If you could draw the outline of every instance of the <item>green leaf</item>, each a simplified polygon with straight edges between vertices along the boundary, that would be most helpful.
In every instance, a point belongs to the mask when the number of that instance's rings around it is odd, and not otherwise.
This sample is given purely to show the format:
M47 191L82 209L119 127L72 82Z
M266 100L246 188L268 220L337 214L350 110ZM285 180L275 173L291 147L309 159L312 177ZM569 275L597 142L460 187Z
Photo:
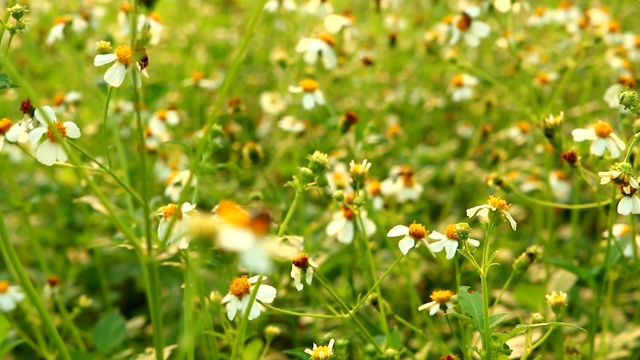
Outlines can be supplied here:
M504 335L506 335L505 341L515 336L528 330L533 328L549 326L560 327L568 327L578 329L586 332L586 330L576 325L560 322L546 322L548 323L533 324L529 325L523 324L518 325L508 333Z
M402 343L399 332L397 326L395 326L391 332L390 335L388 343L388 347L398 350L402 348Z
M304 352L305 348L297 348L295 349L285 350L281 352L283 353L292 356L298 359L309 360L310 356Z
M17 85L13 84L9 77L7 73L0 73L0 91L8 90L9 89L18 87Z
M471 293L468 292L469 286L461 286L459 290L458 294L462 308L473 320L473 326L482 334L484 330L483 325L484 319L482 298L479 293L475 292Z
M0 314L0 344L4 343L8 336L9 331L10 327L10 323L9 322L4 315Z
M3 345L0 349L0 358L4 358L4 356L10 353L13 348L23 343L25 341L21 340L17 340L9 342L8 342Z
M258 338L253 338L249 343L244 345L243 358L244 360L259 359L264 345L262 340Z
M496 326L502 322L503 320L509 316L509 314L503 313L505 314L500 314L492 315L490 318L490 328L492 328Z
M126 333L126 321L118 312L114 311L101 318L94 329L92 334L93 342L96 347L102 354L106 354L118 345L124 340Z
M82 352L77 352L71 351L70 354L69 354L72 360L96 360L97 358L96 356L88 353Z

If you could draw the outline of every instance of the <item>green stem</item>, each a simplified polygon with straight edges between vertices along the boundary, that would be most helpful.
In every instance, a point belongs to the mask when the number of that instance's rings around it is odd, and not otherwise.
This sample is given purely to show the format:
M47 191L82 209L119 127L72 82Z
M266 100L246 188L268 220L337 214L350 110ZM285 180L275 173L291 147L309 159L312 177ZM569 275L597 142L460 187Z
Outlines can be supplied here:
M64 304L58 295L54 293L53 298L55 303L61 315L63 320L66 324L69 330L74 341L78 347L82 352L86 352L86 347L78 330L67 310Z
M2 43L3 36L4 34L6 29L6 25L8 22L10 17L10 13L7 11L4 16L2 20L2 24L3 24L2 28L0 31L0 46ZM9 0L6 8L10 8L16 4L17 0ZM2 68L1 64L0 66L0 70Z
M108 150L109 145L108 138L108 115L109 105L112 93L113 88L112 86L108 86L106 99L103 112L103 145L105 157L107 159L107 163L110 169L112 167L109 149Z
M404 259L404 255L400 255L395 261L372 286L369 290L354 307L351 311L351 312L355 312L359 309L362 304L364 304L369 295L379 287L379 285L391 272L400 262L403 257Z
M554 329L553 325L551 327L536 343L529 347L525 349L525 350L520 360L526 360L529 355L539 346L550 336ZM530 331L528 335L530 336Z
M4 259L6 264L10 264L14 267L18 274L20 283L25 291L27 296L38 312L49 334L53 339L54 344L58 350L60 358L67 360L71 360L71 358L65 344L60 335L36 290L32 284L21 263L10 240L8 232L5 224L3 212L0 210L0 237L2 241L2 247L6 251L2 252L8 256Z
M482 336L484 359L489 360L493 360L492 347L492 340L490 323L489 300L488 272L489 272L491 264L490 265L489 253L491 237L493 230L493 226L491 223L487 223L486 233L482 257L482 265L480 273L482 290L483 310L483 332Z
M253 289L250 296L249 301L242 315L240 325L236 333L236 339L235 339L230 360L235 360L239 358L240 352L240 348L243 348L244 340L244 335L246 328L250 311L255 301L257 296L258 290L264 278L265 277L260 275L257 281L252 287Z
M513 187L510 192L512 193L521 199L531 203L540 205L548 207L552 207L572 210L598 208L604 205L612 203L616 199L612 200L610 199L608 200L582 204L568 204L558 203L547 201L537 199L526 195L518 191Z
M302 192L300 190L296 189L294 197L287 213L281 225L278 230L277 235L278 236L283 236L292 218L296 208L301 198L301 194Z
M494 301L492 306L491 307L490 315L493 315L494 312L496 307L500 301L506 290L508 288L515 277L516 273L515 269L510 275L506 282L501 289L498 295Z
M191 266L188 252L183 251L184 261L183 275L184 277L184 294L183 298L184 318L184 326L183 341L186 346L187 358L190 360L195 360L194 336L193 307L192 299L193 293L193 281L191 278Z
M262 304L267 308L274 311L284 314L293 316L302 317L321 318L325 319L344 318L348 317L349 315L342 314L334 315L319 314L311 313L306 313L298 312L282 309L272 306L268 304Z

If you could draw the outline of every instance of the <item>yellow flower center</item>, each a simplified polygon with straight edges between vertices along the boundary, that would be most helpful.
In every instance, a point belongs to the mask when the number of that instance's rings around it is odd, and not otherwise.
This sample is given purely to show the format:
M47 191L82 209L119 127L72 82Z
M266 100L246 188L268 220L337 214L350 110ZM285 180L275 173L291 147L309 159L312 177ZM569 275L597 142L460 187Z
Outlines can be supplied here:
M451 81L451 85L454 87L459 88L463 86L464 86L464 76L461 74L453 77Z
M367 184L367 189L369 193L373 196L376 196L381 194L381 183L378 181L372 181Z
M415 185L414 173L413 169L410 166L406 165L401 167L401 169L398 174L401 178L403 182L403 186L407 188L411 188Z
M608 25L608 31L611 33L616 33L620 32L621 28L621 24L617 21L615 20L611 20Z
M455 24L458 29L462 31L466 31L470 28L472 21L472 17L467 14L463 12L459 17Z
M191 73L191 77L195 82L203 80L205 76L203 72L198 71Z
M528 122L524 121L521 121L517 123L517 127L524 133L529 133L531 130L531 126Z
M306 92L313 92L317 90L319 86L318 82L312 79L305 79L300 82L300 87Z
M317 37L324 42L331 46L335 45L336 41L334 37L331 35L327 33L322 33L317 36Z
M319 346L314 349L313 348L312 357L316 360L325 360L330 358L333 354L332 350L327 346Z
M54 122L52 126L56 127L62 138L66 138L66 128L63 123L59 122ZM50 142L57 142L57 140L52 129L53 128L49 128L46 135Z
M619 83L625 87L634 88L636 87L636 83L635 79L631 76L627 75L623 75L619 77Z
M163 214L162 215L164 219L168 219L174 215L178 209L177 205L172 203L166 206L164 206L162 210ZM179 220L182 220L183 215L182 211L179 211L177 215Z
M419 223L413 222L409 227L409 236L417 240L425 238L427 234L427 230L426 229L423 225Z
M215 213L229 223L234 225L246 227L251 223L251 218L249 213L238 206L238 205L231 201L221 201L215 210Z
M345 205L343 205L341 209L343 216L345 219L349 220L353 219L355 215L352 209L348 207Z
M131 10L131 4L127 3L122 3L120 6L120 11L127 13Z
M167 120L167 117L168 111L164 109L156 112L156 115L160 120L165 121Z
M597 136L603 138L607 138L613 131L613 129L610 124L607 123L602 121L600 121L594 125L594 129Z
M553 292L553 294L548 298L548 302L550 306L554 306L558 307L566 305L566 298L565 294L561 292L559 293Z
M248 227L256 234L261 235L267 234L269 232L271 224L271 217L268 213L264 212L260 212L251 217Z
M308 268L309 264L309 259L307 255L303 253L301 253L292 259L292 264L297 267L302 269L305 270Z
M568 10L573 5L571 1L562 1L559 5L558 7L563 10Z
M391 124L386 130L385 134L387 138L392 138L396 136L400 133L401 129L400 125L398 124Z
M354 164L351 170L353 174L358 175L363 175L367 173L368 171L367 167L363 164L365 163L354 163Z
M131 47L124 45L125 46L120 46L116 48L115 53L117 57L117 62L119 62L125 65L129 65L131 58L133 54Z
M0 135L4 135L11 127L12 125L12 121L8 118L5 117L5 118L0 119Z
M154 12L150 14L149 13L149 18L153 19L154 20L159 23L161 23L163 22L162 19L158 13Z
M54 26L60 24L69 22L73 19L69 16L58 16L53 20L53 24Z
M534 10L534 14L539 17L543 16L547 11L547 9L543 7L539 7Z
M449 239L458 241L459 239L458 235L456 231L457 225L455 224L450 224L448 225L447 225L444 232L445 236Z
M541 72L536 75L536 82L541 85L545 85L549 84L550 80L549 74L548 74L544 72Z
M347 185L347 179L342 172L332 172L331 175L332 179L337 187L342 189L343 187L344 189Z
M507 210L511 205L512 204L507 204L506 201L499 197L495 197L491 195L490 197L489 195L488 201L487 203L491 206L499 210Z
M9 289L9 283L6 281L0 281L0 294L2 294L6 293Z
M435 301L440 304L449 302L453 296L454 295L452 291L448 290L435 290L437 291L433 291L430 297L433 301Z
M625 224L624 223L621 227L620 225L620 235L618 236L622 237L626 235L631 231L631 227L629 225Z
M250 292L251 284L250 284L246 275L242 276L234 279L231 283L229 291L230 293L238 298L242 298L242 297Z
M65 95L61 93L57 93L53 98L52 101L54 105L59 106L63 104L64 103Z

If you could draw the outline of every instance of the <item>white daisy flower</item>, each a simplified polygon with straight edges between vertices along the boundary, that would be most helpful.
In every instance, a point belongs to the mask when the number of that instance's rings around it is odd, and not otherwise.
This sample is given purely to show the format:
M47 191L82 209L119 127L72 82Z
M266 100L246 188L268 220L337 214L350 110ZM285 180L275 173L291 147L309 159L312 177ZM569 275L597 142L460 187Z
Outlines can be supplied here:
M133 56L133 50L127 45L117 47L114 53L106 54L99 54L94 57L94 66L100 66L115 62L104 74L104 79L107 84L114 87L119 87L123 82L128 68ZM145 68L146 64L137 61L136 66L139 71L148 78L148 75ZM134 80L134 85L137 87L141 86L139 75L135 72L137 76Z
M428 233L424 225L414 222L408 227L404 225L397 225L388 231L387 237L397 237L402 236L403 238L399 241L398 246L402 254L405 255L413 248L418 246L422 242L426 243L426 237ZM428 247L429 251L431 249Z
M182 86L195 86L204 89L217 89L222 83L224 79L224 74L220 73L216 73L213 78L206 78L204 73L200 71L195 72L191 73L190 77L182 81Z
M227 316L229 320L233 320L238 312L242 316L245 311L249 311L248 320L253 320L260 315L263 307L257 302L272 303L277 295L277 291L273 286L261 284L256 290L254 285L261 276L264 281L267 276L257 275L250 278L243 276L236 278L231 282L229 293L224 296L221 303L226 304ZM254 301L249 309L249 301L254 291L257 291Z
M293 116L288 115L285 116L277 122L277 126L281 129L288 132L295 133L300 133L302 132L307 128L304 122L300 120Z
M323 18L330 14L334 12L333 6L331 5L330 1L326 0L310 0L307 4L306 9L309 14L315 15L321 18Z
M489 221L490 212L496 212L506 219L509 223L511 227L515 232L517 224L513 218L507 210L511 205L506 203L507 202L499 197L494 197L492 194L488 199L487 204L485 204L473 207L466 210L466 215L470 218L477 216L481 219L482 222L486 222Z
M457 102L472 99L475 93L475 89L479 83L478 79L476 77L466 74L460 74L453 77L447 90L452 94L452 101Z
M468 225L463 223L461 224L451 224L446 227L444 234L434 231L429 234L429 238L438 241L428 244L430 250L434 253L440 252L444 249L446 253L446 259L452 259L455 255L461 241L467 241L468 244L474 247L478 247L480 244L479 240L468 238L463 240L460 236L467 237L469 230Z
M158 13L153 12L148 15L140 14L137 21L138 29L139 33L146 33L145 35L148 37L150 45L157 45L160 41L163 30L162 20Z
M190 170L175 170L170 173L165 182L167 185L163 194L174 202L178 201L183 190L191 174ZM194 178L191 183L192 188L197 184L197 180L198 179Z
M469 47L477 47L480 43L480 39L487 37L490 33L490 29L489 25L481 21L475 19L480 13L480 7L468 7L459 15L455 16L452 20L451 36L450 44L452 45L457 43L462 36Z
M390 170L390 177L384 180L380 184L380 193L386 197L395 197L398 203L404 203L408 201L418 201L424 189L422 185L415 180L414 171L410 166L407 165L395 166Z
M262 92L260 95L259 101L262 111L270 115L276 115L284 111L287 107L287 103L284 98L280 93L276 92Z
M162 241L166 239L168 245L175 243L177 243L179 249L186 249L189 245L189 240L186 235L188 226L188 220L196 211L196 205L185 202L179 208L177 204L169 204L158 209L157 215L161 216L158 228L158 239ZM169 227L172 221L175 222L171 230L171 235L168 236ZM173 217L177 217L178 218L174 221Z
M622 199L619 202L616 209L618 214L623 215L640 214L640 199L636 193L638 188L629 188L628 191L623 187L621 191L623 195Z
M305 353L311 356L310 360L327 360L334 356L333 348L335 341L333 338L329 340L328 346L318 346L313 342L313 349L308 348L304 350Z
M454 293L449 290L437 290L433 291L430 297L433 301L424 304L417 308L420 311L425 310L429 310L429 315L433 316L441 309L441 305L445 305L445 309L444 312L446 312L453 309L453 305L452 300L455 296Z
M332 69L336 67L337 63L337 57L333 47L336 41L330 34L324 33L315 38L301 38L296 46L295 51L299 53L304 53L303 58L306 63L310 65L315 65L320 55L322 58L323 66L327 69Z
M24 300L25 296L20 287L16 285L11 285L6 281L0 281L0 312L10 312L16 308L16 304Z
M339 242L346 244L352 243L355 233L356 227L360 230L360 225L353 211L345 205L342 205L341 211L335 213L331 221L326 228L326 234L331 237L335 236ZM374 222L368 219L366 211L361 210L361 215L364 226L364 230L368 236L374 234L376 230L376 226Z
M311 285L313 278L314 271L318 268L318 265L305 254L301 253L292 259L292 266L290 275L294 279L294 283L297 290L300 291L304 288L303 281L303 276L305 281L309 285Z
M606 149L610 152L612 157L616 158L620 156L621 151L625 150L626 146L624 142L613 132L613 129L610 124L599 120L593 127L586 129L580 128L572 130L573 141L580 142L587 140L593 141L590 147L590 153L596 156L603 156Z
M48 166L54 165L55 161L64 162L68 159L68 157L62 146L58 141L54 134L53 129L48 126L47 118L51 123L51 125L56 128L62 138L68 138L77 139L81 135L80 130L76 124L70 121L62 123L57 121L54 110L49 106L44 106L35 110L35 118L42 126L34 128L29 134L29 140L34 144L38 142L42 136L46 134L46 140L42 142L36 151L36 159L41 163Z
M342 28L347 27L353 25L353 19L345 16L334 14L325 17L323 21L325 27L329 33L335 34L339 32Z
M265 4L263 9L267 12L272 13L276 12L280 8L286 11L295 11L297 8L297 4L292 0L268 0Z
M312 109L317 105L315 104L321 105L325 104L324 95L319 89L319 84L315 80L309 79L305 79L300 82L299 86L290 86L289 91L293 93L303 93L302 103L304 108L308 110Z

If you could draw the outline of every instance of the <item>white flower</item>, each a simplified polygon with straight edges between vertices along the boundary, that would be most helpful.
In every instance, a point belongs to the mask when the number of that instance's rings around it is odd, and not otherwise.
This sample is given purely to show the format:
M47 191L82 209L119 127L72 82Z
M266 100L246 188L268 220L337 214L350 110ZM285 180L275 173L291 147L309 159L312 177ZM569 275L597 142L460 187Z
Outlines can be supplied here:
M424 242L426 245L426 237L428 232L422 224L417 223L413 222L409 227L402 225L397 225L388 231L387 237L396 237L403 236L403 238L399 241L398 246L402 254L405 255L413 248L418 246L420 241ZM431 249L428 247L429 251Z
M149 44L156 45L160 42L160 38L162 34L163 30L162 20L158 13L153 12L148 15L140 14L137 21L138 29L139 33L143 33L147 32L146 36L148 36Z
M335 236L339 242L346 244L352 243L355 234L356 224L358 229L362 230L360 225L353 211L345 205L343 205L341 211L335 213L331 221L326 228L326 232L328 236ZM361 215L364 226L364 230L367 235L372 235L376 230L376 225L369 219L368 219L365 211L361 209Z
M262 308L258 301L266 303L272 303L277 294L277 290L273 286L261 284L256 290L254 285L262 275L257 275L250 278L244 276L234 279L231 283L229 293L224 296L222 300L222 304L226 304L227 316L229 320L233 320L238 312L243 315L245 311L249 310L248 320L252 320L256 318L261 314ZM249 301L254 291L257 291L254 301L249 309ZM262 276L263 281L268 277Z
M466 74L460 74L453 77L447 90L452 93L452 101L457 102L467 100L473 98L475 92L475 88L479 82L477 78L473 76Z
M277 122L277 126L281 129L288 132L295 133L300 133L302 132L307 128L304 122L298 119L293 116L288 115L285 116Z
M45 165L50 166L54 164L56 160L60 162L65 162L68 157L62 146L56 138L52 129L48 126L47 119L51 121L51 125L56 128L62 138L68 137L74 139L79 138L81 134L78 126L74 123L69 121L62 123L57 121L54 111L50 106L44 106L35 110L35 117L42 126L34 128L29 134L29 140L34 144L38 142L42 136L46 134L46 140L42 142L36 151L36 159L41 163Z
M394 196L398 203L404 203L408 201L418 201L424 189L422 185L416 182L413 169L407 165L393 167L390 172L390 177L384 180L380 184L380 193L386 197L390 196Z
M512 230L516 231L517 224L513 218L507 210L511 205L506 203L507 202L499 197L495 197L491 195L488 199L487 204L485 204L473 207L466 210L466 215L470 218L476 216L480 217L482 222L487 222L489 217L489 211L497 212L502 215L510 224Z
M180 196L191 174L190 170L173 170L169 175L166 180L166 187L164 193L165 196L170 198L172 202L177 202L180 198ZM197 180L195 176L190 185L192 187L197 184Z
M287 103L281 94L276 92L262 92L260 95L259 101L262 111L270 115L275 115L280 113L284 111L287 107Z
M263 9L268 12L272 13L276 12L279 8L281 8L286 11L293 11L297 9L297 7L296 3L292 0L268 0L265 4Z
M329 34L322 34L317 38L304 38L300 39L295 49L297 53L304 53L303 58L306 63L313 66L317 61L320 55L325 69L332 69L336 67L337 63L337 57L335 52L332 47L335 43L335 39Z
M479 241L474 239L468 238L465 240L460 239L460 233L459 224L450 224L445 229L445 233L443 234L436 231L431 232L428 237L431 239L439 241L428 244L430 250L434 253L440 252L444 249L446 253L446 259L452 259L455 255L459 245L460 241L467 241L469 245L476 247L480 245Z
M311 356L311 359L316 360L326 360L330 359L333 355L333 348L335 341L332 337L329 342L328 346L318 346L313 342L313 349L308 349L308 348L304 350L305 353Z
M636 195L637 189L635 188L631 188L627 192L624 187L622 190L623 197L619 202L616 209L618 214L623 215L636 214L640 214L640 198Z
M115 62L104 74L104 79L107 84L114 87L119 87L123 82L128 68L132 59L133 51L130 46L119 46L114 53L108 54L100 54L95 56L94 61L94 66L100 66ZM139 72L148 77L145 67L147 66L137 61L136 65ZM137 87L141 86L139 75L135 72L137 76L134 80L134 85Z
M220 73L216 73L213 78L206 78L204 73L200 71L197 71L192 73L190 77L182 82L182 86L196 86L203 89L217 89L222 83L224 79L224 74Z
M305 254L301 253L292 259L292 266L290 275L294 279L294 283L297 290L300 291L303 289L303 281L302 283L303 275L305 282L309 285L311 285L313 278L314 271L318 268L318 265Z
M640 245L640 235L636 234L635 237L635 242L631 242L631 227L626 224L614 224L612 228L612 235L615 240L619 243L622 250L623 255L628 258L632 258L634 255L634 245L637 250ZM603 237L608 238L608 231L603 231Z
M610 124L599 120L593 127L586 129L580 128L572 130L573 141L580 142L587 140L593 141L590 147L590 153L596 156L603 156L606 149L610 152L612 157L616 158L620 156L621 151L625 150L626 146L624 142L615 134L613 133L613 129Z
M476 17L480 14L480 7L467 7L461 14L454 17L452 21L452 26L451 30L452 36L450 43L452 45L457 43L462 36L467 44L472 47L476 47L480 44L480 39L488 36L490 32L490 28L488 24L474 19Z
M305 79L300 82L299 86L290 86L289 91L293 93L304 93L302 100L303 107L308 110L314 108L316 104L321 105L325 104L324 95L319 89L319 84L315 80L309 79Z
M10 312L16 308L16 304L24 300L25 296L20 287L16 285L11 285L6 281L0 281L0 312Z
M347 27L353 25L353 20L348 17L340 15L333 14L325 17L323 22L325 27L329 33L335 34L339 32L343 27Z
M452 299L455 295L449 290L437 290L433 291L430 297L433 301L422 305L417 309L420 311L429 309L429 316L434 316L441 308L440 304L446 306L445 312L452 309L453 307Z
M28 118L17 123L13 123L8 130L4 133L4 137L6 137L6 140L13 143L17 142L23 144L29 142L29 131L31 128L30 120ZM0 122L0 136L2 133L3 127L1 119ZM4 127L7 123L5 122Z
M189 240L186 235L188 224L188 220L192 214L196 212L196 205L185 202L178 209L178 205L174 204L169 204L158 209L157 215L161 216L158 228L158 237L161 241L166 239L168 246L176 242L180 249L184 249L188 248ZM168 236L169 225L174 222L170 236ZM177 216L176 220L172 219Z
M333 6L331 5L330 1L324 0L310 0L307 4L306 8L308 13L313 14L321 18L323 18L330 14L334 12Z

